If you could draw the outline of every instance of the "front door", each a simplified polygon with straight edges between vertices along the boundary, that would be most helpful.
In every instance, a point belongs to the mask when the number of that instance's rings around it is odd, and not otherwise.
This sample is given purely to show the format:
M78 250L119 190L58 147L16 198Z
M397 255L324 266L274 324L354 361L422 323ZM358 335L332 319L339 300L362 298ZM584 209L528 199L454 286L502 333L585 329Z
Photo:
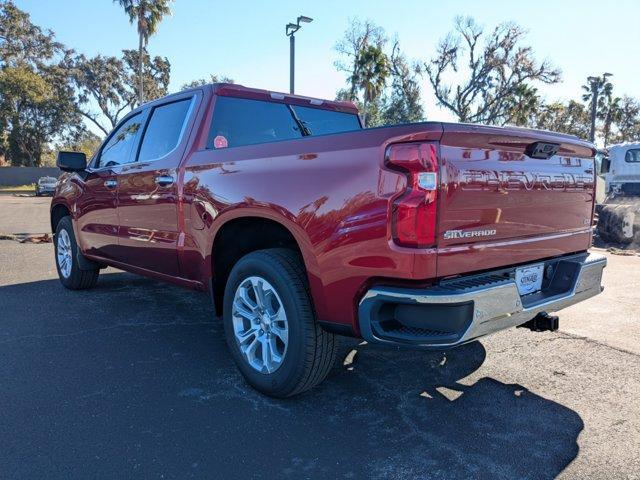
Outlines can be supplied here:
M78 178L78 188L82 189L82 194L78 196L76 204L76 220L77 236L82 251L89 255L118 260L118 228L119 222L117 212L118 174L122 166L132 161L133 155L140 135L143 122L143 115L139 113L130 117L114 130L92 162L86 174Z
M78 187L82 189L82 194L78 196L76 203L76 225L78 242L81 249L85 254L107 258L113 258L117 251L118 233L118 220L116 208L117 202L117 182L115 172L111 169L103 169L98 171L89 171L85 177L77 180Z
M179 228L178 223L178 195L177 172L186 142L186 127L194 100L192 95L155 106L149 114L149 119L139 149L137 161L123 167L118 176L119 255L121 261L133 266L156 272L179 277L178 260Z

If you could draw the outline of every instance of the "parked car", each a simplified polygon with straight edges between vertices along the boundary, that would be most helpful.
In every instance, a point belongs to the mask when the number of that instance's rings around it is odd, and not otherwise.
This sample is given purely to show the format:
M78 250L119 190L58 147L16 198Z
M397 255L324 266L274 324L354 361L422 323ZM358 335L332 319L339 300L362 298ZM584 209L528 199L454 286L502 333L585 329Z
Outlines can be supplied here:
M41 196L47 194L52 195L55 191L56 186L57 182L57 178L48 176L43 176L45 177L40 177L36 183L35 190L35 196Z
M600 293L605 257L590 252L594 198L594 146L572 136L522 129L430 122L363 130L355 105L223 84L216 84L185 91L139 107L124 118L89 162L82 153L59 152L58 165L64 172L52 202L51 215L57 268L62 285L73 290L95 287L100 269L107 265L211 293L215 315L221 315L230 352L248 382L263 393L282 398L306 391L324 379L336 359L336 334L360 337L371 343L429 349L451 348L503 329L524 324L535 330L557 328L556 318L546 315Z

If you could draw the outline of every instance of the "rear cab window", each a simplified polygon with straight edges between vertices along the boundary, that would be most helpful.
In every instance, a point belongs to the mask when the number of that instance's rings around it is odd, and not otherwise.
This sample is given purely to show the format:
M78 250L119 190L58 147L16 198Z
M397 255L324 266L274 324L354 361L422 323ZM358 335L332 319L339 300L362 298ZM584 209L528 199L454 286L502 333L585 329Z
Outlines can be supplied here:
M626 152L625 157L625 162L630 163L640 163L640 149L630 149Z
M232 147L293 139L303 137L299 126L295 121L286 105L281 103L273 103L248 99L221 96L216 99L208 145L209 148Z
M305 107L274 102L225 96L218 96L214 107L213 118L206 148L215 149L274 142L301 138L307 136L329 134L362 129L357 114L338 112L319 108Z
M307 129L310 135L322 135L357 130L361 129L361 127L358 116L353 114L296 105L292 105L291 107L299 119Z
M154 108L150 119L146 128L138 157L139 162L153 161L161 158L172 152L178 145L183 135L188 118L188 113L192 102L192 98L188 98L161 105Z

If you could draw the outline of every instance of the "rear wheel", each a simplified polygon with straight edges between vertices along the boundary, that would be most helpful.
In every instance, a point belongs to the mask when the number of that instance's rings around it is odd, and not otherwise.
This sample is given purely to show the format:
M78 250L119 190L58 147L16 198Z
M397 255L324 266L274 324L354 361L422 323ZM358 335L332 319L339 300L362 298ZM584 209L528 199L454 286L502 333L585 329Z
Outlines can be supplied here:
M637 212L638 208L632 205L623 205L604 205L599 216L597 229L599 234L605 241L626 244L633 242L635 237L640 233L640 213Z
M225 289L223 319L227 344L238 367L249 384L266 395L277 397L288 397L304 392L321 382L329 372L335 361L337 346L335 336L323 330L317 323L304 269L296 253L287 249L268 249L251 253L242 258L233 268Z
M97 282L99 274L99 269L81 269L78 260L80 254L73 230L71 219L69 216L65 216L57 223L54 242L56 265L60 281L66 288L74 290L88 289L93 287Z

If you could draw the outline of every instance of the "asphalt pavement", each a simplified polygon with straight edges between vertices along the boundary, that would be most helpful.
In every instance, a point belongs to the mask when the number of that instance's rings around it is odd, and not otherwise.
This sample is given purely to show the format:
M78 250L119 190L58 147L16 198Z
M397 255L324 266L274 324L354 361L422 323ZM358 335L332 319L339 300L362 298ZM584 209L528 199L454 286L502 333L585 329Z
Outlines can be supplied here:
M41 197L29 196L32 194L20 194L20 196L5 194L0 196L0 234L38 234L51 232L49 217L49 209L51 202L51 197Z
M104 270L95 290L70 292L57 282L52 245L0 241L0 479L160 478L330 478L510 478L640 478L640 369L639 258L609 255L604 294L560 313L561 332L537 333L515 328L443 354L377 348L345 340L343 351L358 350L351 370L339 364L324 383L302 396L278 401L261 396L245 384L226 349L221 322L212 315L208 296L111 269ZM0 233L46 233L48 199L22 199L9 210L5 197L0 197Z

